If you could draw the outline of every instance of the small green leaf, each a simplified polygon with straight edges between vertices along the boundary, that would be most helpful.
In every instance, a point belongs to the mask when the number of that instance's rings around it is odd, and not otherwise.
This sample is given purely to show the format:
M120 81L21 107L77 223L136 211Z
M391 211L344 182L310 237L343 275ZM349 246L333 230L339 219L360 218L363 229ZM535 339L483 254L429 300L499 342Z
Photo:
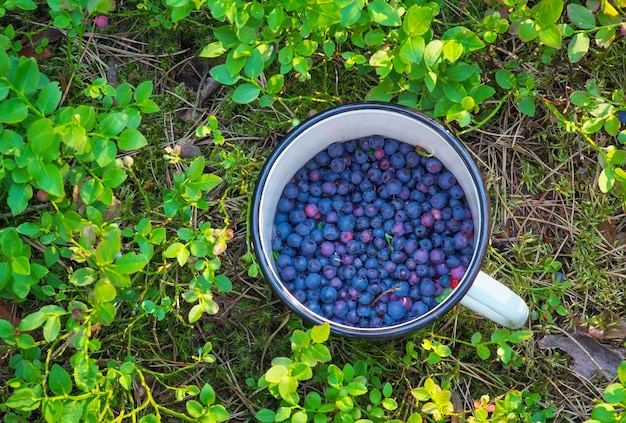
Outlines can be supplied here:
M29 258L23 256L19 256L14 258L11 262L12 271L16 274L21 275L30 275L31 270Z
M615 183L615 178L613 169L606 167L601 172L598 179L598 186L602 193L608 193Z
M215 391L214 390L211 385L210 386L207 382L202 388L200 394L200 400L206 405L210 405L214 403L216 399Z
M433 8L425 6L412 5L407 11L403 18L403 29L409 36L422 35L426 33L430 28L431 23L434 16L434 12Z
M127 175L122 169L116 168L109 168L103 173L102 180L102 184L110 188L114 188L118 186L123 183L127 179Z
M368 4L367 9L369 15L373 22L385 26L397 26L401 25L400 15L397 10L393 8L390 4L380 0L376 0Z
M487 346L483 345L478 345L476 349L477 353L477 354L482 360L486 360L491 356L491 352L489 348Z
M552 24L542 29L539 32L539 38L542 43L549 47L557 49L561 48L562 42L562 35L557 25L556 24Z
M311 339L315 342L322 343L328 340L330 333L330 325L326 323L321 325L314 326L311 330Z
M10 408L21 411L31 411L39 408L41 400L37 394L34 389L28 388L21 388L14 391L12 395L5 401L5 405Z
M117 271L124 274L130 274L135 273L139 271L145 267L148 262L148 257L142 254L137 254L133 252L130 252L123 255L116 260L115 265Z
M568 58L571 63L575 63L581 60L588 51L590 43L589 37L584 33L576 33L572 38L568 46Z
M37 107L43 114L47 115L55 111L59 104L62 97L62 93L58 82L50 82L43 87L39 93L37 100Z
M61 325L59 316L50 316L46 321L43 327L43 334L44 338L47 342L51 342L56 339L60 331Z
M595 28L596 23L594 14L589 9L584 6L579 4L572 3L567 5L567 14L569 18L573 25L581 29L591 29Z
M260 92L260 88L252 83L245 83L238 86L233 93L232 96L233 101L240 104L247 104L255 100L259 96Z
M127 128L123 130L118 139L118 146L121 150L125 151L129 151L136 150L147 145L148 144L146 138L136 129L131 128Z
M153 84L152 80L147 80L140 83L135 90L134 95L135 100L139 103L140 102L147 100L151 97L153 90Z
M102 135L111 137L112 136L117 136L126 126L128 122L128 114L121 112L115 113L108 113L105 118L101 121L99 125L98 132Z
M189 311L188 315L188 319L189 323L193 323L199 320L204 312L202 304L195 304Z
M522 41L527 42L534 40L539 34L539 28L534 20L530 19L526 19L520 23L519 28L519 36Z
M276 414L274 411L267 409L261 409L255 414L255 418L259 421L263 423L270 423L274 422L274 421Z
M26 104L21 99L17 98L11 98L1 102L0 105L0 123L14 124L23 121L28 115L28 108Z
M14 334L14 329L12 324L6 320L0 319L0 339L6 339L10 337Z
M70 375L62 367L57 364L53 364L50 371L48 379L48 386L52 392L56 395L60 396L67 395L72 391L72 381Z
M15 73L13 84L16 90L28 96L35 92L39 83L40 77L40 73L36 62L34 58L25 59L23 58Z
M15 183L10 186L8 194L7 202L10 208L13 215L15 216L19 214L27 208L29 199L32 198L33 193L32 188L29 184L17 184Z
M542 0L534 6L533 6L531 10L531 14L539 23L543 27L548 26L557 22L561 16L563 10L564 4L564 0Z
M403 59L411 63L417 64L421 63L424 55L425 47L425 42L424 38L418 35L414 35L406 38L402 43L400 49L400 54Z
M97 303L104 303L113 301L117 295L117 290L114 285L107 281L101 278L96 284L94 288L94 295Z
M516 82L516 77L511 71L507 70L498 70L495 75L497 84L504 89L510 89L514 87Z
M24 332L33 330L39 328L43 324L46 319L46 314L40 311L37 311L26 316L22 319L18 325L18 330Z

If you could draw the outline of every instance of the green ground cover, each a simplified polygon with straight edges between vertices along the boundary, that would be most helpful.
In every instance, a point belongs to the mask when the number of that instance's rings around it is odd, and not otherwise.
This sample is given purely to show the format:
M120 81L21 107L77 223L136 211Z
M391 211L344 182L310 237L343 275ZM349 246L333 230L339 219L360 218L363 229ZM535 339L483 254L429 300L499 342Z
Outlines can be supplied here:
M0 414L5 422L351 421L462 422L618 422L626 420L624 209L626 202L626 128L625 1L597 0L582 2L505 0L499 1L228 1L0 0L0 353ZM481 170L491 201L492 241L484 268L524 298L532 310L528 326L516 331L504 329L460 306L431 326L404 338L377 343L335 337L326 326L309 327L287 310L263 279L251 250L248 220L252 189L264 161L288 131L309 116L338 104L372 100L398 103L421 110L444 123L469 148Z

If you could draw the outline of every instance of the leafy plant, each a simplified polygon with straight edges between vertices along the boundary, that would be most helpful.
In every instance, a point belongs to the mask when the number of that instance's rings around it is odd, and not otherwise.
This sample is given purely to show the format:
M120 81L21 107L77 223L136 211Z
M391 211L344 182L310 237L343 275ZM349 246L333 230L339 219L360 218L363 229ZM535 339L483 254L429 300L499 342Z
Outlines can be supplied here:
M614 423L623 422L626 417L626 360L620 364L618 371L618 381L610 384L605 388L603 396L604 401L597 404L593 407L590 418L584 423Z

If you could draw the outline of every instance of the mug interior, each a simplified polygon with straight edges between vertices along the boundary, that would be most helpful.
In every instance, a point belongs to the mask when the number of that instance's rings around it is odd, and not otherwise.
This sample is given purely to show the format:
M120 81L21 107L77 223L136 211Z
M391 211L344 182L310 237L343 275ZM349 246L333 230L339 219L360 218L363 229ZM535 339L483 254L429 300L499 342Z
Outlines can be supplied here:
M430 320L428 316L444 312L460 299L469 287L482 262L486 246L485 242L488 237L488 212L484 189L477 168L460 142L437 123L422 114L393 106L382 106L371 108L356 108L327 112L320 118L305 122L286 137L283 143L268 162L259 182L256 214L259 246L257 253L263 256L261 264L270 280L279 283L279 293L301 316L305 314L316 323L327 322L349 335L375 333L394 327L389 326L377 329L351 327L332 322L321 316L314 315L298 302L282 284L274 259L271 243L277 204L286 183L316 154L335 142L341 142L374 135L380 135L417 146L438 158L455 176L463 189L472 214L474 226L473 237L474 253L469 267L463 279L447 299L415 321ZM396 326L405 326L410 321Z

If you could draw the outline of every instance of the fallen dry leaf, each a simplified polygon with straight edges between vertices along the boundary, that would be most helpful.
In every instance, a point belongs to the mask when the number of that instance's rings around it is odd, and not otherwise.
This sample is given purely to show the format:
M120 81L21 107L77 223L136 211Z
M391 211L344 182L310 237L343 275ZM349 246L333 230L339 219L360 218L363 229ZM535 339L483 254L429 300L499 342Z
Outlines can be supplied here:
M566 335L547 335L538 341L539 348L557 348L565 352L573 359L574 363L572 370L579 375L590 381L594 376L601 375L610 380L616 377L617 373L617 369L620 364L626 357L626 348L617 348L600 343L588 334L581 332L576 332Z

